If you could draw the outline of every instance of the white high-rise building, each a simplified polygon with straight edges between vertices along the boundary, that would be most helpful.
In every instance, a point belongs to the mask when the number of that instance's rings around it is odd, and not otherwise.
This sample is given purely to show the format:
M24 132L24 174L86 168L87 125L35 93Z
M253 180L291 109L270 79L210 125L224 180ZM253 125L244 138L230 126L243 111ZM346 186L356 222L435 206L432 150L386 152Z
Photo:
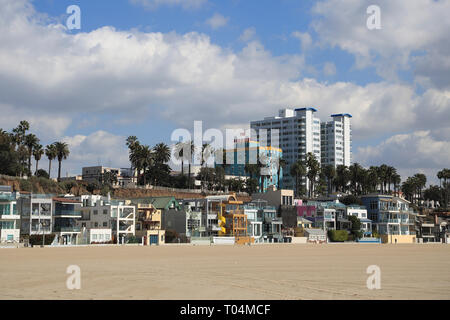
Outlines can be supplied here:
M291 189L295 189L295 180L290 175L290 165L298 160L306 161L306 155L310 152L314 154L319 162L321 161L321 145L320 120L315 117L316 109L309 107L308 108L286 109L279 110L279 115L274 117L266 117L264 120L252 121L250 125L257 135L251 139L259 141L263 145L281 148L283 151L283 158L286 162L286 166L283 171L283 179L281 184L282 188ZM302 183L307 189L308 185L305 178ZM266 130L266 137L262 130ZM279 135L277 136L275 130L277 130Z
M349 114L335 114L331 115L332 119L331 121L321 123L321 161L322 165L332 165L336 167L339 165L351 166L352 143L351 132L351 120L352 116Z

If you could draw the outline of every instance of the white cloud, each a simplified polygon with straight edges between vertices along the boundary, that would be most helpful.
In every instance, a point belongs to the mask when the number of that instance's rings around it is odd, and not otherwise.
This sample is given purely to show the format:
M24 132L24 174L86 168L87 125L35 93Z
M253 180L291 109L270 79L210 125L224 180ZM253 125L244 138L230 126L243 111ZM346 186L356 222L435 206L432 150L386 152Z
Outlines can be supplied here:
M395 167L399 168L403 178L419 172L427 174L429 181L435 181L437 171L449 166L450 152L450 135L443 139L438 139L434 137L430 130L418 131L408 134L401 134L395 135L375 146L360 147L355 154L355 160L366 166L375 165L386 163Z
M292 36L300 40L301 44L301 48L303 52L304 52L311 48L312 44L313 44L312 39L309 33L308 32L304 32L296 31L292 33Z
M326 62L324 65L323 69L323 73L327 76L332 76L336 74L336 67L334 63L330 62Z
M247 42L252 39L253 39L256 33L256 29L254 27L250 27L250 28L245 29L242 34L241 34L239 39L243 42Z
M206 20L206 24L210 26L213 29L217 29L225 26L228 22L229 18L225 17L222 15L218 13L215 13L212 17Z
M99 130L87 136L83 135L67 136L61 140L68 144L70 154L68 159L63 162L63 168L62 173L71 175L72 174L81 174L81 166L91 166L102 165L122 168L125 167L129 167L128 152L125 142L126 137L115 135L105 131Z
M381 0L376 2L381 11L381 20L382 30L369 30L366 25L366 21L369 16L366 12L368 6L374 4L371 0L358 1L348 0L327 0L316 3L312 12L320 18L315 20L312 25L319 36L319 42L334 47L336 46L355 55L357 67L362 68L369 66L375 66L379 74L390 80L396 80L398 69L410 69L410 63L414 60L418 61L417 77L431 77L431 84L434 79L430 71L439 73L438 63L449 74L450 66L448 58L449 54L448 30L450 30L450 20L448 16L450 9L450 1L420 0L399 1ZM428 63L436 60L434 67L430 69ZM446 77L445 82L450 85L449 77ZM426 68L420 68L421 63L426 65ZM420 56L412 59L413 54Z
M194 9L199 8L203 5L207 3L207 0L131 0L129 1L133 4L142 6L147 9L152 10L153 10L161 6L180 6L184 8L185 9Z
M111 116L113 122L127 123L130 119L140 119L157 114L183 127L191 127L194 120L203 120L205 127L221 128L224 124L248 126L249 121L276 114L279 107L314 106L319 109L319 115L324 121L331 113L350 112L353 116L354 141L362 141L367 138L376 138L381 132L385 135L414 130L433 130L430 134L434 137L449 129L448 116L450 112L450 90L429 88L421 94L416 93L412 85L385 81L360 85L348 82L321 83L314 79L301 78L305 65L304 57L300 55L274 56L257 41L249 41L242 50L237 52L215 45L207 35L193 32L181 35L176 33L148 33L136 31L118 31L110 27L73 35L66 33L62 25L46 25L39 22L32 7L24 5L26 1L0 0L0 44L0 124L3 125L30 117L36 117L36 123L49 135L61 136L74 117L86 112L94 121L101 121L103 113ZM84 157L73 157L79 161L97 163L98 154L106 154L100 149ZM305 48L313 44L309 34L297 34ZM79 124L89 126L89 120Z

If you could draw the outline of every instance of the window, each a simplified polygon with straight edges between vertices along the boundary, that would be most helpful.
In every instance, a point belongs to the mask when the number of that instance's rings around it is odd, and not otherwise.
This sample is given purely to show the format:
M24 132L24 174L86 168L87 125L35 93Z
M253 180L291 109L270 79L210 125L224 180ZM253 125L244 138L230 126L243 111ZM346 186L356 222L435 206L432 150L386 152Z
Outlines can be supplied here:
M108 214L108 210L106 209L104 209L103 212L104 215Z
M103 227L107 227L107 222L103 222Z
M98 227L98 222L95 222L94 225L96 227Z
M99 214L98 213L98 210L94 210L93 213L95 215Z
M93 234L92 236L92 240L97 240L97 234Z

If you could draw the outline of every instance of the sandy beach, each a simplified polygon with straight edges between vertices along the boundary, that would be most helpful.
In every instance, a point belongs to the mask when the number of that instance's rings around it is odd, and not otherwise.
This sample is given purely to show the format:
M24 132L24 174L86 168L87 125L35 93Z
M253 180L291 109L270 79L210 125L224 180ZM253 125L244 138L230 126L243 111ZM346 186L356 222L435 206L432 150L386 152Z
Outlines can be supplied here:
M193 246L171 245L147 247L137 246L0 249L0 299L193 299L197 300L220 299L450 299L450 246L441 244L427 245L376 245L348 244L306 245L281 244L277 245L231 246ZM66 286L68 265L78 265L81 270L81 290L68 290ZM378 265L381 270L381 290L369 290L365 284L369 275L365 272L369 265Z

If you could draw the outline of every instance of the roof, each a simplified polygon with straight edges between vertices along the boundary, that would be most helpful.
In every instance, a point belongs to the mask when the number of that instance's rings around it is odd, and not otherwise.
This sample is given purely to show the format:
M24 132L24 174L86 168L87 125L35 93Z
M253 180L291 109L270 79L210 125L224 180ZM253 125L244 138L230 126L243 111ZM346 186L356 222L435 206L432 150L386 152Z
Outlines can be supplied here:
M152 204L158 209L169 209L170 205L172 202L174 203L176 207L180 207L180 206L177 200L172 196L168 196L166 197L153 197L149 199L151 204Z
M318 110L312 107L309 107L305 108L296 108L295 111L309 111L309 110L314 112L318 112L316 111Z
M309 223L309 224L313 223L312 221L303 217L298 217L297 220L299 222L305 223Z
M366 223L373 222L369 219L365 218L361 218L360 220L359 218L360 222Z
M67 198L55 197L51 200L58 202L73 203L82 203L82 202L78 200L69 199Z
M333 117L344 117L346 116L352 118L352 115L348 113L342 113L340 114L334 114L330 116Z

